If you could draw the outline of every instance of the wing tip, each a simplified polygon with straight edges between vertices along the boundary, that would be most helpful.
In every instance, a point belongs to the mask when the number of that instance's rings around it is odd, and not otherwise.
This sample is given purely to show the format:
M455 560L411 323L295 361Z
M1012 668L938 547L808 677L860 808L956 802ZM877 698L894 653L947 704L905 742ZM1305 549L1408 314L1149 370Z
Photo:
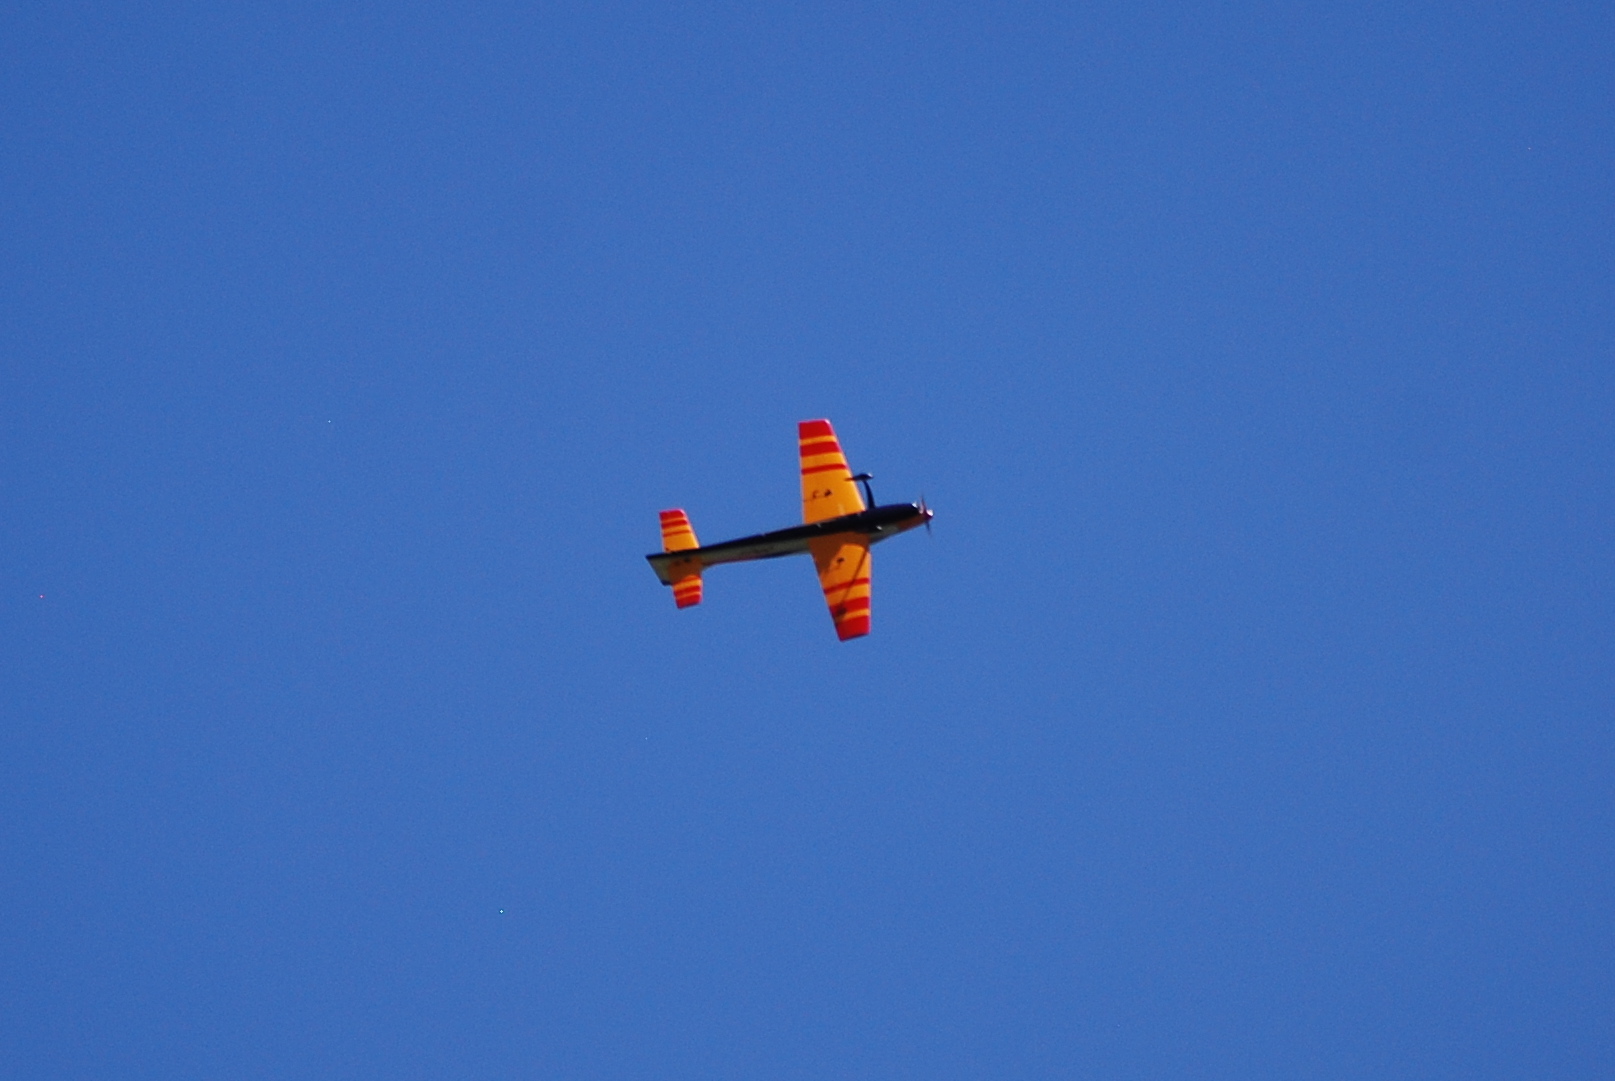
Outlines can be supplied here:
M837 623L836 627L839 640L844 641L868 635L871 627L871 620L868 614L849 617Z

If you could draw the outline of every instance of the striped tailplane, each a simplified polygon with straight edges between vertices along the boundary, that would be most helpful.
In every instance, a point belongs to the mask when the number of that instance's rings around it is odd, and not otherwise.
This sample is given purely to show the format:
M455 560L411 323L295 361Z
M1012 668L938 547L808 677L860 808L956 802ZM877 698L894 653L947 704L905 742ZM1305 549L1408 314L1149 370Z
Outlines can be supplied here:
M699 604L702 599L701 563L693 558L686 563L673 563L669 569L676 606L681 609ZM660 520L664 553L699 548L699 543L685 511L680 508L660 511Z

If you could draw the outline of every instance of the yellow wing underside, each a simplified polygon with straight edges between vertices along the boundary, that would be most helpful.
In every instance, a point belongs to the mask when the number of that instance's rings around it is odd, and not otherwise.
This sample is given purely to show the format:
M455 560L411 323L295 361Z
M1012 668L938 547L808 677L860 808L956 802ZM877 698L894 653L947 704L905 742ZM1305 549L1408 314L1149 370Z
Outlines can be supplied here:
M814 541L810 547L823 593L840 639L844 640L869 634L871 624L872 561L867 539L854 534L841 534Z
M812 523L861 511L866 508L857 484L852 478L848 464L829 421L820 419L799 422L799 441L804 523Z
M869 634L871 621L871 554L866 536L850 533L821 538L809 544L823 593L840 639L844 640ZM867 509L833 429L826 419L804 421L798 424L804 523L814 523Z

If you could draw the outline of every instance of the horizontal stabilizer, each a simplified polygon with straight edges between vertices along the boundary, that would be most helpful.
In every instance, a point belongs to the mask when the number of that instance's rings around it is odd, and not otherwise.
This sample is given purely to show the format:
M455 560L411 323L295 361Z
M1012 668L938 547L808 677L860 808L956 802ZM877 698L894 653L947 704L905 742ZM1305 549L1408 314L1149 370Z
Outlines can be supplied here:
M688 517L683 509L676 508L659 512L664 553L698 548L699 544Z
M703 591L702 576L698 572L675 580L672 587L677 608L684 608L697 605L701 602Z
M700 547L693 528L684 510L676 508L660 512L660 523L663 541L664 561L653 565L663 583L671 585L677 607L682 609L700 604L703 593L700 558L693 556L680 557L676 553L689 552Z

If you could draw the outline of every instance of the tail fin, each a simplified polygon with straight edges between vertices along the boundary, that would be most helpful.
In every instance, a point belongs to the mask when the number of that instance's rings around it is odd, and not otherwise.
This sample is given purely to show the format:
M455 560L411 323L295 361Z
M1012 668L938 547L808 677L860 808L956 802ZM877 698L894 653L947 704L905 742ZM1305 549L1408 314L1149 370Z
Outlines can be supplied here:
M702 596L701 564L696 558L687 562L673 563L668 568L677 607L684 608L700 604ZM664 552L684 551L698 548L699 544L688 517L682 509L672 509L659 512Z

